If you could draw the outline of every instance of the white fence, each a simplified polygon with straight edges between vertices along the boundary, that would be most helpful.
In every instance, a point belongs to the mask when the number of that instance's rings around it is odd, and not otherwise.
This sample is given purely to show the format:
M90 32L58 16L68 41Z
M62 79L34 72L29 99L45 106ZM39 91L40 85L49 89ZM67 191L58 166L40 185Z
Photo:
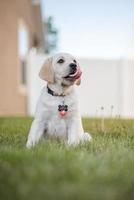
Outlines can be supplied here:
M100 60L78 59L83 72L81 85L78 88L78 92L79 100L81 111L82 116L87 116L98 117L103 115L107 117L119 115L123 117L134 117L134 61L122 60ZM28 61L27 77L28 85L28 114L33 115L35 110L35 106L40 93L41 89L45 83L44 81L40 80L38 75L40 68L46 57L45 55L38 54L34 51L32 51L29 56Z

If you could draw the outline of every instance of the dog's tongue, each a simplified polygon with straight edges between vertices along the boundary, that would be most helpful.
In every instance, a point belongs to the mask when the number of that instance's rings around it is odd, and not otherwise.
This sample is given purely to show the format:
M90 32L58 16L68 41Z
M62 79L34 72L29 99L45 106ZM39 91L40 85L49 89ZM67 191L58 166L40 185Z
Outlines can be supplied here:
M77 79L81 77L82 73L82 70L81 72L80 68L79 66L74 74L70 74L69 77L72 78Z

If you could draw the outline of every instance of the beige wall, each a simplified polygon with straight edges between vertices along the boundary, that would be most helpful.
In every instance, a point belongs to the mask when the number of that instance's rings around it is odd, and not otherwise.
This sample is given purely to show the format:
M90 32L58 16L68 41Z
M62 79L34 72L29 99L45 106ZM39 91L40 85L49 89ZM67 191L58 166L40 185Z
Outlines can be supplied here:
M3 116L10 115L26 115L27 111L27 106L26 108L27 102L27 93L26 88L22 87L20 83L20 60L18 54L18 26L19 20L23 20L27 27L28 27L29 35L29 48L31 47L32 43L32 37L36 29L33 17L33 7L31 4L31 0L1 0L0 3L0 116L5 115Z

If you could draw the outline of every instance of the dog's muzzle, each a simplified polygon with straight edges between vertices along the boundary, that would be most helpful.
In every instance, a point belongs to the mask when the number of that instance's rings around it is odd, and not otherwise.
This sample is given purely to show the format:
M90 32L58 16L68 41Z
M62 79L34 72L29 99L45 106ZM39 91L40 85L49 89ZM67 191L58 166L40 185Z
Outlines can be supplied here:
M81 72L80 67L75 64L71 63L73 64L70 64L70 69L71 67L70 73L66 76L64 77L65 79L70 81L74 81L80 78L82 74L82 70Z

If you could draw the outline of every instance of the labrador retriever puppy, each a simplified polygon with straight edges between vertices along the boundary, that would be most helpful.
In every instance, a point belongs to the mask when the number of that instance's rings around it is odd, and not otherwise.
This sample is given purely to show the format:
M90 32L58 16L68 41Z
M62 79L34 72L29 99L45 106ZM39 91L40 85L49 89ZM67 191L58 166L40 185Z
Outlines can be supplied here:
M30 148L39 142L43 135L50 138L57 138L61 139L65 141L70 145L76 145L82 142L91 140L91 135L88 133L84 133L83 129L79 110L78 105L78 99L75 90L75 84L80 86L82 72L78 63L75 58L71 55L67 53L59 53L47 59L41 69L39 73L40 78L47 81L47 85L43 88L36 107L35 118L32 124L28 137L27 144L26 143L27 148Z

